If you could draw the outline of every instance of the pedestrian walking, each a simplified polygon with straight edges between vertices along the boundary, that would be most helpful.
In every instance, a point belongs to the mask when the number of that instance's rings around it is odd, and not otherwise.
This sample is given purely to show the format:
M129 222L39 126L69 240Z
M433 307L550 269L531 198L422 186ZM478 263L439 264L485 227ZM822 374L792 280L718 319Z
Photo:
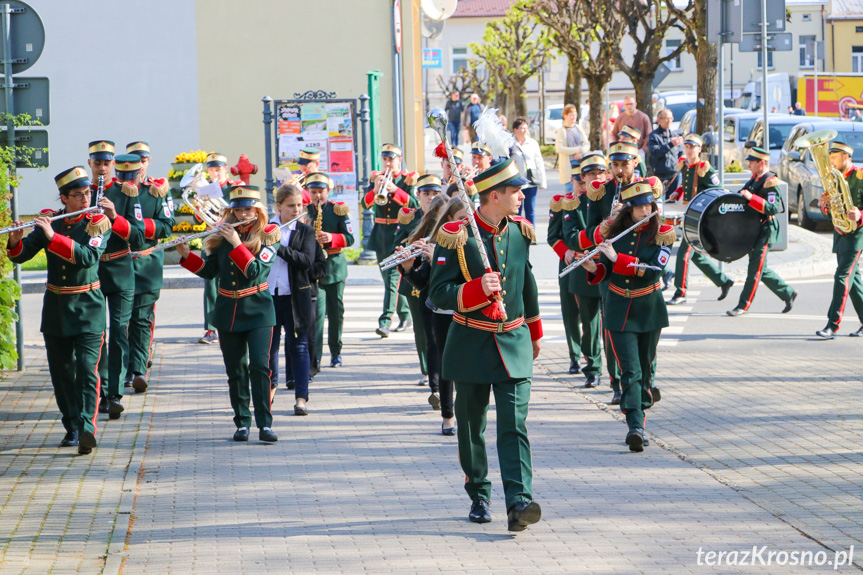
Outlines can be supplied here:
M465 109L464 114L464 122L469 133L469 141L474 142L477 140L477 134L473 125L479 118L483 111L483 107L480 102L480 98L478 94L472 94L469 99L470 103Z
M463 102L460 98L460 94L457 90L453 90L450 95L450 99L446 102L445 109L448 118L447 131L450 138L451 144L454 149L458 147L462 116L464 113L465 107Z

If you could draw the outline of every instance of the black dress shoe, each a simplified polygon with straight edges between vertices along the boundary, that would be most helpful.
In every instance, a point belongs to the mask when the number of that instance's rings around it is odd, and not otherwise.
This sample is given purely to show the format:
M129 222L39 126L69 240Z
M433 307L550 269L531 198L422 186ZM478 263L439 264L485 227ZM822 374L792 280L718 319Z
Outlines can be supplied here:
M375 331L381 338L385 338L389 337L389 331L388 327L384 326L379 326Z
M661 392L659 388L655 387L651 388L650 389L651 396L654 404L661 400Z
M668 305L677 305L687 302L686 298L680 290L677 290L672 298L667 301Z
M270 443L278 441L278 436L273 432L271 428L267 427L259 428L259 440L265 442L270 442Z
M405 319L407 320L400 320L399 324L398 325L393 331L398 332L404 331L408 328L412 326L412 319L410 318Z
M590 374L586 376L586 381L584 387L587 388L594 388L600 386L600 377L595 374Z
M243 441L249 441L249 429L245 427L242 427L237 429L237 430L233 436L233 440L238 442Z
M611 401L611 405L619 405L621 402L622 395L620 391L614 391L612 400Z
M736 307L731 310L727 310L726 314L733 317L743 315L747 313L747 310L744 309L739 307Z
M578 361L576 360L571 360L571 363L569 369L569 373L572 374L577 374L581 373L581 369Z
M644 440L643 429L639 428L630 429L626 437L626 443L629 447L630 451L635 452L642 452L644 449Z
M98 408L98 412L104 414L110 413L109 412L108 404L108 400L106 397L102 397L100 400Z
M665 291L671 284L672 286L672 281L675 275L675 271L667 271L662 278L662 284L661 291Z
M108 407L109 419L115 420L119 418L121 414L124 410L124 407L121 402L121 396L114 396L108 399Z
M721 301L725 299L728 295L730 291L734 284L734 280L728 279L720 288L720 294L716 301Z
M293 380L290 380L286 381L286 387L288 390L292 390L295 389L295 381Z
M79 437L77 431L71 431L66 433L60 445L61 447L65 447L76 446L79 444Z
M541 507L536 501L522 501L512 506L507 512L508 530L514 532L523 531L530 525L537 523L541 518Z
M441 400L438 392L432 392L428 398L428 402L435 411L441 411Z
M859 329L849 334L850 337L863 337L863 327L862 325Z
M304 406L300 406L295 404L294 409L294 414L298 416L306 416L308 415L308 411L306 407Z
M92 453L93 449L88 447L86 447L79 445L78 447L77 454L80 455L87 455Z
M480 499L473 502L469 513L469 521L476 523L487 523L492 521L489 509L489 500Z
M787 313L791 311L794 303L799 293L795 290L791 295L788 300L785 301L785 307L781 313Z
M442 423L441 433L445 436L452 436L456 435L456 428L454 427L448 428L443 426L443 424Z
M823 329L815 332L816 335L825 339L835 339L836 335L835 331L828 326Z
M95 437L92 432L84 431L79 432L78 450L78 454L83 455L90 454L94 448L98 445Z
M132 382L132 386L136 393L142 393L147 392L148 384L145 378L140 374L136 374Z
M336 354L332 355L331 360L330 367L333 368L342 366L342 362L340 354Z

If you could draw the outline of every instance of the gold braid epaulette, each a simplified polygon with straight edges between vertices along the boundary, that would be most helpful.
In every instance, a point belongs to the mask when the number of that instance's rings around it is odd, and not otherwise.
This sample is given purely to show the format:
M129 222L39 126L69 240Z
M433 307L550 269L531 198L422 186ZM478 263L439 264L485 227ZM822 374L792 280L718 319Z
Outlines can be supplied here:
M656 240L656 244L662 246L671 246L675 242L676 238L676 234L675 230L673 226L665 225L661 225L657 233Z
M526 218L521 218L516 222L519 224L522 235L527 238L532 242L536 242L536 233L534 228Z
M468 237L466 224L462 224L458 226L458 231L454 232L447 229L448 227L453 228L454 226L450 223L441 227L438 233L436 243L437 245L447 249L457 249L463 247L467 242Z
M407 174L406 173L404 180L405 184L409 186L415 186L418 179L416 172L411 172Z
M566 197L562 202L562 209L566 211L573 211L579 208L580 204L580 200L578 196L571 197L573 198Z
M162 180L162 185L155 185L156 180L150 179L149 192L153 197L164 198L168 192L169 188L167 180Z
M107 232L111 227L111 223L108 217L102 214L88 215L88 219L89 221L85 229L87 234L92 237L100 236Z
M555 213L559 212L563 209L564 197L562 197L555 199L558 196L553 196L550 201L550 211Z
M591 201L597 201L603 198L606 192L605 188L605 184L601 185L598 189L594 188L592 184L586 187L586 193L588 197Z
M334 213L338 216L344 216L348 215L350 211L350 207L347 203L343 202L337 202L333 204L333 209Z
M280 241L281 237L281 230L279 226L275 224L268 224L264 229L262 233L262 245L268 246L269 245L273 245Z
M399 210L398 217L398 223L401 225L406 225L411 223L414 219L417 210L412 209L407 211L403 209Z
M655 200L662 196L664 190L664 186L661 180L657 177L653 177L648 181L650 181L652 193Z
M707 173L711 167L708 161L702 161L697 169L697 175L700 177L704 177Z
M138 186L125 182L124 181L121 187L121 192L128 197L137 197L139 193Z

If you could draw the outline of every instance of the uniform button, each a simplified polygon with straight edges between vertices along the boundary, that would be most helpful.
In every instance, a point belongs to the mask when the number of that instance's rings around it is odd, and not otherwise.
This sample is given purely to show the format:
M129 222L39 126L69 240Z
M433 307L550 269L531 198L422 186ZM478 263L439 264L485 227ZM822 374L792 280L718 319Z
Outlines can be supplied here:
M230 285L235 286L236 284L236 282L232 282L232 284Z
M62 264L61 269L64 270L66 269L65 265L63 265Z
M504 253L504 251L502 250L500 250L500 254L503 255Z
M626 279L628 280L625 280L625 283L630 283L630 280Z
M503 276L502 281L506 281L506 277L504 277Z
M61 278L62 280L66 280L66 276L62 276Z
M500 236L499 238L498 236L497 241L500 242L501 240Z
M506 292L507 294L506 290L503 290L502 293L503 296L506 296Z
M630 246L631 245L635 245L635 242L631 242Z
M502 268L505 269L506 265L504 264L502 264Z

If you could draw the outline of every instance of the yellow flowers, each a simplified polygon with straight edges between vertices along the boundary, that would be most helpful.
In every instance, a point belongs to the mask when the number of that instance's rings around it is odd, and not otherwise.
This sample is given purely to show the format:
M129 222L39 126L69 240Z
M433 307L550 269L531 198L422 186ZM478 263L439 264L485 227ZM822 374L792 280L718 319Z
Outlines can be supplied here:
M183 204L177 211L182 214L194 214L194 210L190 207L188 205Z
M187 232L193 229L193 225L188 222L182 222L176 225L171 229L175 232Z
M208 153L202 150L186 152L177 155L174 159L174 163L200 163L205 162L207 157Z
M192 229L197 232L201 232L206 231L207 227L206 223L200 223L200 224L192 226Z

